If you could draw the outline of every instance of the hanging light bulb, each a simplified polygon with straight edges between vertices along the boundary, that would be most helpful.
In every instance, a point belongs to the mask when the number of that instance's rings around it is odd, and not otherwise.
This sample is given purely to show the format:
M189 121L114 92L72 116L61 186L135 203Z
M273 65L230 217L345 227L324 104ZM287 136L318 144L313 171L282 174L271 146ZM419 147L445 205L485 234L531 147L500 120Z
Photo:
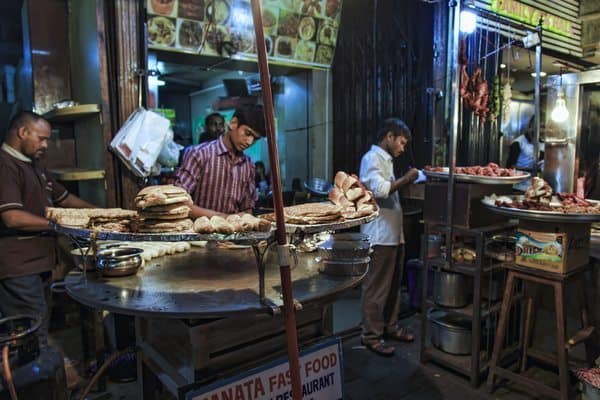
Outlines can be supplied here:
M477 16L473 11L469 10L463 10L460 14L460 31L464 33L471 33L475 31L477 23Z
M551 118L554 122L561 123L567 120L569 116L569 112L566 105L564 88L562 86L562 70L561 68L560 77L560 85L557 93L557 97L555 105L551 113Z
M551 113L551 117L554 122L561 123L567 120L569 116L569 112L566 106L566 102L564 96L564 92L561 86L558 92L556 102L554 107Z

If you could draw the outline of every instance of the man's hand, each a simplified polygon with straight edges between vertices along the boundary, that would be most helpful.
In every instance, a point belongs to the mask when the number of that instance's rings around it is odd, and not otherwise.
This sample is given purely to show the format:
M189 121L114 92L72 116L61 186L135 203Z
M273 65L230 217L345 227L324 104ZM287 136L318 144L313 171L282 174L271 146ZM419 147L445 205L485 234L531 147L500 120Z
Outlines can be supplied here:
M398 179L391 183L390 190L389 194L391 194L405 186L413 182L417 179L418 175L418 170L415 167L410 170L404 175Z
M415 181L418 177L418 171L415 167L411 169L402 177L406 179L407 183L411 183Z

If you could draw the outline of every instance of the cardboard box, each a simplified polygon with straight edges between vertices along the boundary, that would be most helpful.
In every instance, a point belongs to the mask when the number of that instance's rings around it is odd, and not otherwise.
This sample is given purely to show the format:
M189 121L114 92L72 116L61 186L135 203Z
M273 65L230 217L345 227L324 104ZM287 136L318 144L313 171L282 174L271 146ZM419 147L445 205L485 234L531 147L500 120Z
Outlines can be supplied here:
M517 265L534 268L556 273L566 273L575 268L585 265L589 262L590 236L590 226L586 224L568 224L528 223L521 220L517 233L515 261Z

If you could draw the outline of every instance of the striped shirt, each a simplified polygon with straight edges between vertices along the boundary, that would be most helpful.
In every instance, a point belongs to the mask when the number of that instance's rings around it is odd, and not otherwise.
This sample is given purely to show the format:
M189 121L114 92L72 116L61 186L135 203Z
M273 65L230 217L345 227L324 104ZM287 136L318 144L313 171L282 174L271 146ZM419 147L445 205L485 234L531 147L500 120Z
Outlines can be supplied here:
M222 135L219 139L191 147L184 153L181 165L176 175L176 184L186 190L192 197L195 205L223 213L230 214L253 208L256 200L255 181L255 168L250 158L245 155L237 156L225 146Z

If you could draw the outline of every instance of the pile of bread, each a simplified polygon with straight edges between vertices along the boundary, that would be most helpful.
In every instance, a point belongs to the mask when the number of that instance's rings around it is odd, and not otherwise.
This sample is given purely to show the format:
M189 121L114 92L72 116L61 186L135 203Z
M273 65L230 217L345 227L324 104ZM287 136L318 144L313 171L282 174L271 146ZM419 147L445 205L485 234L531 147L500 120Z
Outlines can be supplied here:
M331 202L340 207L342 216L346 219L353 219L369 215L376 211L376 206L372 192L366 189L366 187L361 183L356 175L350 175L343 171L338 171L334 179L334 186L329 193L328 197Z
M134 201L137 208L139 217L132 225L133 230L142 233L175 232L182 232L191 231L193 226L193 221L188 217L191 210L189 206L192 201L190 196L185 189L172 185L158 185L154 186L149 186L141 190L136 196Z
M286 207L284 209L285 222L292 224L307 225L331 223L338 220L341 220L342 214L342 207L329 203L307 203L298 205Z
M269 221L255 217L247 213L242 214L231 214L226 217L216 216L209 217L203 216L196 219L193 225L193 229L196 233L207 234L213 233L230 234L237 232L241 232L258 231L267 232L271 230L271 224Z
M137 218L137 212L135 211L118 208L69 208L47 207L45 211L46 218L60 225L73 228L90 229L97 231L126 232L129 231L129 227L131 220Z

